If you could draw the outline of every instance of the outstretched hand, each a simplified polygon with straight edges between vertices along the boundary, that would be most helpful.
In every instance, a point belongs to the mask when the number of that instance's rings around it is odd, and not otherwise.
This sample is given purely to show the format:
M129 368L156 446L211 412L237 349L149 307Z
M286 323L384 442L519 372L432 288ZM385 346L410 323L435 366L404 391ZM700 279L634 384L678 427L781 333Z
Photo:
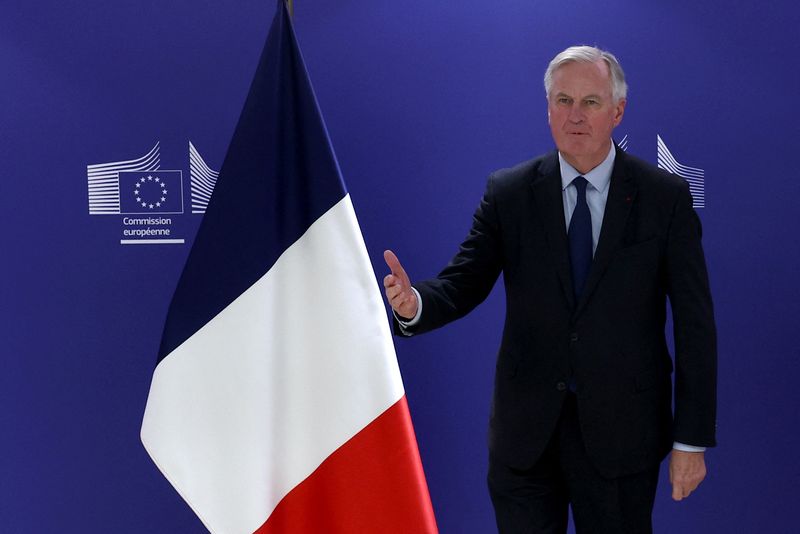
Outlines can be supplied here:
M387 300L397 315L406 319L413 319L417 313L418 304L416 295L412 289L410 280L395 254L390 249L384 252L384 258L392 273L388 275L383 280Z

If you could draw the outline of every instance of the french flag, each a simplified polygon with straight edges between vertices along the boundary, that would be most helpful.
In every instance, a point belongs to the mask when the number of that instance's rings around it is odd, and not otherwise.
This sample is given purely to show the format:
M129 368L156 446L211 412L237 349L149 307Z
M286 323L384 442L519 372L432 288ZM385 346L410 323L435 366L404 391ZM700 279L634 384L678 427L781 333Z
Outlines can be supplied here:
M212 533L431 533L437 530L380 291L283 2L279 5L251 87L212 196L170 306L141 429L141 440L156 465Z

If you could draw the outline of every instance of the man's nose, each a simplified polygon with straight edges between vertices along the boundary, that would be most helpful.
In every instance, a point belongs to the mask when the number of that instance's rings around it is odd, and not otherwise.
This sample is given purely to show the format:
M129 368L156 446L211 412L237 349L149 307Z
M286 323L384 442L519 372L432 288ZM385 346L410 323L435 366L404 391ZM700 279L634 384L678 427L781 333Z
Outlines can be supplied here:
M583 111L578 103L574 103L570 108L568 117L571 122L575 123L579 123L585 119L585 115L584 115Z

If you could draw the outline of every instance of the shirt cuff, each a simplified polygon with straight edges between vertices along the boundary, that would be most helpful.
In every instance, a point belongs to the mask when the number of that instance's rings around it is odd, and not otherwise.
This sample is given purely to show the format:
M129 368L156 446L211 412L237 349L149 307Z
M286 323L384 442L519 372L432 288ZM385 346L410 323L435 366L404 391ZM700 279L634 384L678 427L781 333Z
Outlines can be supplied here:
M707 447L701 447L689 445L678 442L673 442L673 449L684 452L695 452L693 453L701 452L705 452Z
M415 295L417 300L417 311L414 317L409 320L402 318L393 310L394 317L398 322L401 328L401 330L405 331L405 329L415 326L419 322L421 315L423 306L421 297L418 291L412 286L411 288Z

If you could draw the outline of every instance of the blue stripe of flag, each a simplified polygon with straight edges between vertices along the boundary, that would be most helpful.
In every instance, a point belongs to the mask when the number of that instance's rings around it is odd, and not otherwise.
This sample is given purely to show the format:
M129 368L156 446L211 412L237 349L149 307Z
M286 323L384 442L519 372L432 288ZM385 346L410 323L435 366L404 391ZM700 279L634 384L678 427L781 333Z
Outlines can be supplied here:
M313 222L345 196L346 192L330 141L302 58L284 1L278 0L279 6L270 30L246 101L220 172L216 186L180 279L169 309L159 353L159 362L220 312L267 272L282 253L304 233Z

